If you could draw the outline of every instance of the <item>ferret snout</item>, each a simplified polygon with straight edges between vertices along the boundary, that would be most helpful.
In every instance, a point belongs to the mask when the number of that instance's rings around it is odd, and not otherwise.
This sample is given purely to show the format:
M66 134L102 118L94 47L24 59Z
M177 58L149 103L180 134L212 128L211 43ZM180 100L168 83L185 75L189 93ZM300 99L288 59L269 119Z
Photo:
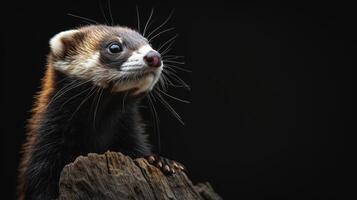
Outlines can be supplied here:
M146 64L150 67L157 68L161 66L161 56L158 52L154 51L149 51L143 58Z

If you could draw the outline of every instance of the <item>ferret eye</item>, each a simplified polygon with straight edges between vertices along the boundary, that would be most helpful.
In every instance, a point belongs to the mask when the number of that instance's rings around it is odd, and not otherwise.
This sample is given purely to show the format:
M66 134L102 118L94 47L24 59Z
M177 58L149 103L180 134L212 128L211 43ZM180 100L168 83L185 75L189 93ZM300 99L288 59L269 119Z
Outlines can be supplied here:
M109 53L114 54L120 53L122 50L122 48L121 44L117 43L113 43L109 45L108 48Z

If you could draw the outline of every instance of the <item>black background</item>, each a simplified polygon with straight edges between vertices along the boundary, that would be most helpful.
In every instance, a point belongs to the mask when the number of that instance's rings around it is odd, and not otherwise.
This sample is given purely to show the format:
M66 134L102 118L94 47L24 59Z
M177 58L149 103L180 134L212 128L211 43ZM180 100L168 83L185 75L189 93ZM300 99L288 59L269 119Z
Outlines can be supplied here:
M115 23L136 28L136 18L135 5L139 7L142 27L150 12L151 8L155 7L153 28L158 25L175 9L173 17L165 28L176 27L175 31L169 32L156 40L153 45L157 47L175 34L179 34L171 54L184 55L185 67L193 73L178 72L180 77L189 83L192 89L188 91L178 88L169 88L169 94L190 100L192 104L184 104L168 98L172 106L180 113L186 124L183 126L159 104L155 105L159 110L162 154L186 164L193 182L209 181L220 195L226 199L262 199L270 197L288 199L315 199L319 197L341 197L346 191L348 175L345 167L345 142L346 122L350 120L349 95L356 90L349 88L354 79L348 69L354 66L348 60L353 57L348 47L354 40L352 30L355 25L355 13L352 6L341 2L306 2L294 1L276 3L240 2L186 2L120 1L112 0L111 7ZM29 116L34 94L38 89L44 70L49 38L58 32L86 24L66 14L72 13L106 23L96 1L73 1L30 2L25 3L15 2L2 6L1 51L1 108L3 119L1 123L1 167L2 199L15 199L15 181L20 146L24 138L26 120ZM150 115L146 113L148 123L153 124ZM109 13L103 0L105 13L109 19ZM153 137L154 145L158 141Z

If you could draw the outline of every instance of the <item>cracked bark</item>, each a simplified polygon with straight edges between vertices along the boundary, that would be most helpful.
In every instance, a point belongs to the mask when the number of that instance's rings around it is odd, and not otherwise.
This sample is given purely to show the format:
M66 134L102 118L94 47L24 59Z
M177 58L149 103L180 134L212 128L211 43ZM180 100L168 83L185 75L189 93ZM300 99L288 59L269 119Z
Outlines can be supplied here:
M148 163L145 159L141 158L133 160L131 158L120 153L112 152L107 152L103 154L89 154L86 157L82 156L78 157L74 162L65 166L61 174L59 186L59 200L92 199L106 199L110 200L119 199L152 200L156 199L163 200L169 199L172 200L220 200L222 199L213 189L209 183L201 183L194 186L184 172L178 172L172 175L165 175L158 169Z

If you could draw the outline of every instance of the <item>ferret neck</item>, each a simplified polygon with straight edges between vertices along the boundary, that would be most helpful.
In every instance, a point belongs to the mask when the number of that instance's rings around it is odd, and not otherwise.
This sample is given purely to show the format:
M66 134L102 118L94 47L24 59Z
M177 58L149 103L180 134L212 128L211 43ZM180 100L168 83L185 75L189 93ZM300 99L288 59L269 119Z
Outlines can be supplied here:
M81 80L77 78L67 76L61 72L55 71L54 74L52 84L53 89L51 94L48 97L48 106L46 110L46 115L52 115L56 117L54 120L59 120L63 123L70 124L75 124L81 126L87 126L87 128L101 129L105 126L110 127L118 124L118 120L123 120L129 123L136 123L134 122L128 122L138 111L138 103L142 97L129 95L128 92L114 93L111 92L110 88L103 88L93 85L93 83L89 81Z

